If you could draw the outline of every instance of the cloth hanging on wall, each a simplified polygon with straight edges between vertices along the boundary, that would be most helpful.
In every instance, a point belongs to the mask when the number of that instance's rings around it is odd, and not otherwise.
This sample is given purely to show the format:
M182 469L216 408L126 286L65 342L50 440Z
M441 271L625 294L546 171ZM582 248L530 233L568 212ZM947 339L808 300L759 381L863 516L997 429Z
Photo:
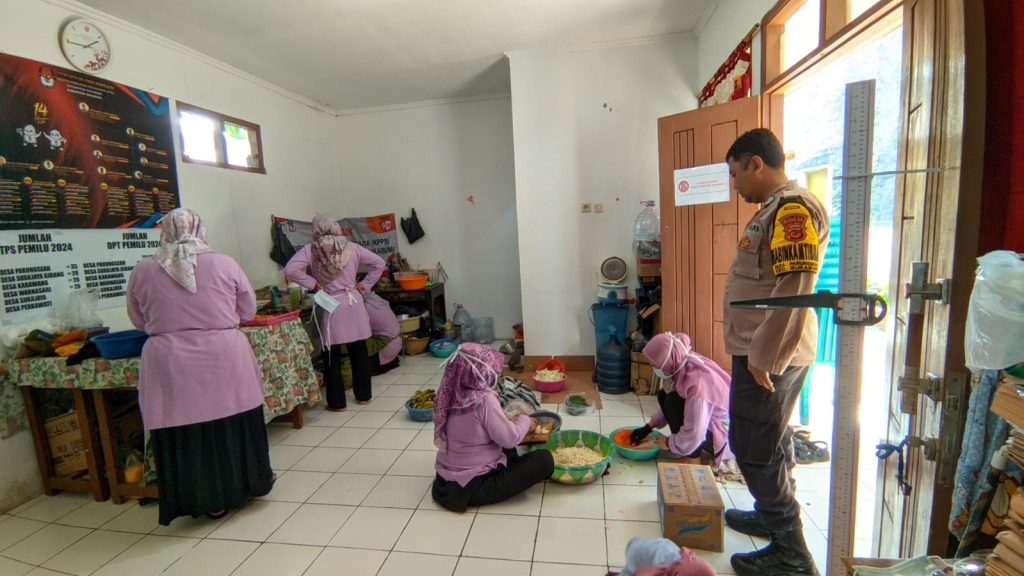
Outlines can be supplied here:
M744 98L750 96L752 83L752 60L751 49L753 37L760 25L755 25L728 57L701 91L699 97L699 107L702 108Z

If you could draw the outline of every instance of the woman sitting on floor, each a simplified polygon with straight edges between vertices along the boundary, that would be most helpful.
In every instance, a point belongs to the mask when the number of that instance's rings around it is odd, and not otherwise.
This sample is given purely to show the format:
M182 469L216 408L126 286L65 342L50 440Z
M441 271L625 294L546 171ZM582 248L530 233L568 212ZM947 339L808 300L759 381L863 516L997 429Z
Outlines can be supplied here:
M438 449L435 466L437 474L432 489L433 499L443 508L462 513L469 507L498 503L523 492L550 477L554 469L552 454L547 451L536 451L519 456L516 449L536 423L532 418L521 414L511 421L506 415L492 386L502 372L504 355L484 345L468 343L461 345L448 361L437 395L434 411L435 430L434 439Z

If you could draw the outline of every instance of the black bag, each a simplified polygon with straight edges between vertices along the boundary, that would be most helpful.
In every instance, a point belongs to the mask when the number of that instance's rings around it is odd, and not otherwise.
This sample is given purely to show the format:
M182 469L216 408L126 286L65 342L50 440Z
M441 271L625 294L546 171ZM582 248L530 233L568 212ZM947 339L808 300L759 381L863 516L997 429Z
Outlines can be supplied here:
M419 222L414 207L411 211L411 217L407 219L405 218L401 218L400 225L411 245L426 235Z
M282 267L286 266L288 262L297 251L284 232L283 224L272 219L272 249L270 253L270 258Z

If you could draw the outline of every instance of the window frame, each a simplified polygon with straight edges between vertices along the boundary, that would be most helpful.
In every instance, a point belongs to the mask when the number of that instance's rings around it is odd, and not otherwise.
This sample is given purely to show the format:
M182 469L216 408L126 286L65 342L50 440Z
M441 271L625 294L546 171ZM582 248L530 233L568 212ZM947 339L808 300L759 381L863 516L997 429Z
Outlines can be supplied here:
M180 147L180 155L182 162L192 164L216 167L251 173L266 174L266 170L261 129L258 124L183 102L177 100L175 122L178 128ZM218 158L216 162L194 159L185 154L185 135L180 126L180 116L182 112L188 112L204 116L214 121L218 126L214 132L215 146ZM228 163L226 141L223 134L225 122L237 125L247 130L251 134L255 133L256 151L258 163L258 167L239 166Z

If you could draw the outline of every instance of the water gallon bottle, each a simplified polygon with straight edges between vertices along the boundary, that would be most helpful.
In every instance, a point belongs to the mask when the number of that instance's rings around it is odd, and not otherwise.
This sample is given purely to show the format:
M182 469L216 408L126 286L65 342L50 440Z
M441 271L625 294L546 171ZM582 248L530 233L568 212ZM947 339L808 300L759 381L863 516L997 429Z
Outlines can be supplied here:
M619 340L617 329L612 328L610 338L597 348L597 379L598 389L602 392L610 394L619 394L629 392L631 388L630 383L631 361L629 349Z
M640 264L659 264L661 259L661 235L660 216L656 209L654 200L643 201L644 208L635 220L633 238L634 253Z
M453 316L453 325L455 332L455 337L461 341L474 341L471 339L467 340L463 336L464 330L467 336L472 337L473 329L473 319L467 310L460 304L454 304L456 310Z

